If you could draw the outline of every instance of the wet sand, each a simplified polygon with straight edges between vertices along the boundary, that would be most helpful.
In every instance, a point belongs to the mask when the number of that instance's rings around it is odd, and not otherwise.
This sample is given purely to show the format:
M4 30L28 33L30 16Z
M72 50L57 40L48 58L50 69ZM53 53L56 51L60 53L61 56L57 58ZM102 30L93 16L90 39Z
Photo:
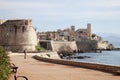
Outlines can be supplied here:
M14 64L19 67L18 70L17 75L21 76L23 75L27 77L28 77L29 80L120 80L120 76L116 76L112 74L99 71L88 69L75 67L62 65L50 63L39 61L32 58L32 55L27 55L27 59L24 59L24 55L10 55L11 61L11 63L15 63ZM13 79L12 75L9 80L13 80Z

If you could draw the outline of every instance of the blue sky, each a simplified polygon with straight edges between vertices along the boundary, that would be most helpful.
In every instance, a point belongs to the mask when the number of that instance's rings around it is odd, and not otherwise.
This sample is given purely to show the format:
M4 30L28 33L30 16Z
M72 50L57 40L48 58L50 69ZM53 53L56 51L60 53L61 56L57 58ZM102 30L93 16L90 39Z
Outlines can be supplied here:
M38 29L36 30L41 32L44 31L53 31L59 29L63 29L68 28L72 25L76 25L76 29L81 28L86 28L86 24L89 23L93 24L92 25L92 29L93 33L109 33L120 34L120 0L0 0L0 19L25 19L32 19L33 21L33 25Z

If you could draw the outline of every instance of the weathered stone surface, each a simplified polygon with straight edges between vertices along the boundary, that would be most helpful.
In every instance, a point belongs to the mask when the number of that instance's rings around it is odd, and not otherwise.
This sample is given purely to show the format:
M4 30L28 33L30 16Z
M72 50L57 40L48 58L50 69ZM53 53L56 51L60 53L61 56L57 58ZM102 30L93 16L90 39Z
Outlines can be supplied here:
M22 51L26 49L29 51L34 51L35 49L36 44L37 46L37 38L35 30L33 26L32 25L32 20L30 19L21 19L19 20L12 20L0 21L0 37L1 35L0 40L0 46L2 46L7 50L17 52Z
M53 51L57 51L58 52L63 50L64 51L68 51L69 49L70 52L74 50L77 50L77 47L75 41L70 41L72 42L66 41L52 41L51 43ZM62 49L62 47L63 47L63 48ZM65 49L65 47L66 47L66 48ZM70 49L71 49L71 50L70 51Z

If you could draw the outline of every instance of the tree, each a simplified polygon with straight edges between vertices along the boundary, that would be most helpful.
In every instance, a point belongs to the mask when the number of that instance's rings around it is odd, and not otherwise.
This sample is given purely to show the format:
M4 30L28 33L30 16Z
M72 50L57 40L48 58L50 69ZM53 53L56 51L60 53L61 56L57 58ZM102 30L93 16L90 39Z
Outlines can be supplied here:
M97 35L93 33L91 36L93 38Z

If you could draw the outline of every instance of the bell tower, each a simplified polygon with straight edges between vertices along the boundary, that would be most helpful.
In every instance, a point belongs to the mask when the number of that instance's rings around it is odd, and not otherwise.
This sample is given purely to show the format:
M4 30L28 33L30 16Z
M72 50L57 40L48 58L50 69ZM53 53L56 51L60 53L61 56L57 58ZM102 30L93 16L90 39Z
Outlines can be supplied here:
M89 22L87 25L87 30L90 38L91 32L91 24Z

